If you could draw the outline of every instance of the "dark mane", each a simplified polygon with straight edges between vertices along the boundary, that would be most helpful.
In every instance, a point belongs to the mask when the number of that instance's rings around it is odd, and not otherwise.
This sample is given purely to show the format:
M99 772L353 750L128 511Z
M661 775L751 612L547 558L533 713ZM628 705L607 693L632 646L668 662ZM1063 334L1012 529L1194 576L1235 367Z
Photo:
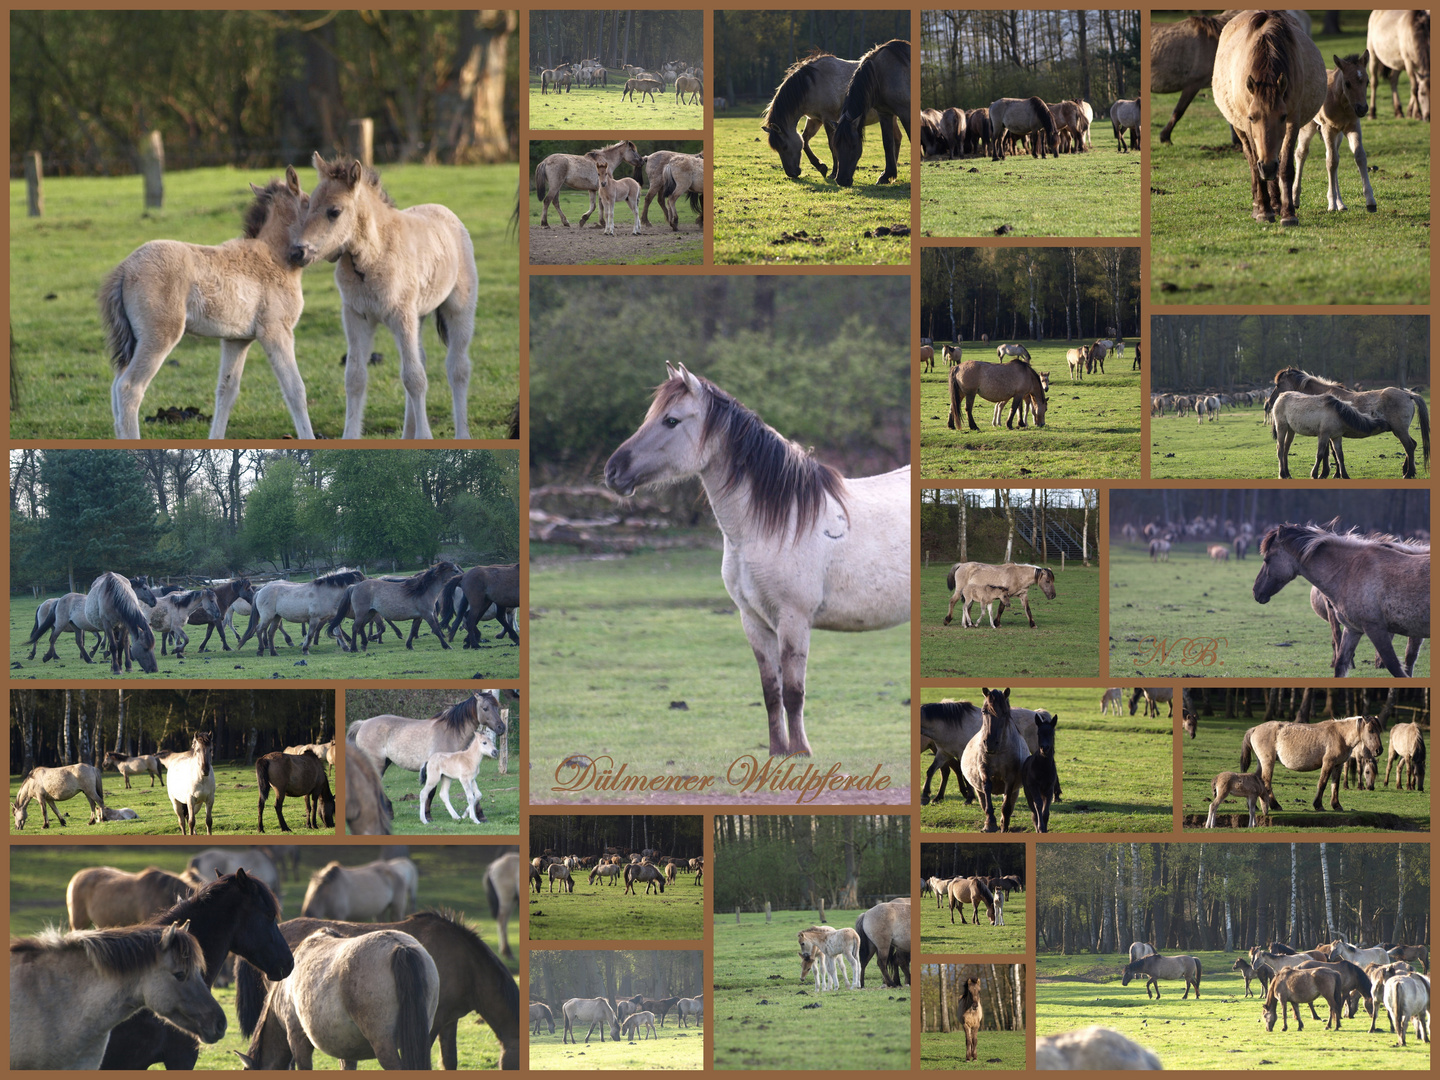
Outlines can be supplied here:
M261 192L257 194L243 215L243 236L248 239L257 238L269 218L276 196L289 190L283 178L278 178L269 182Z
M376 196L387 206L395 207L394 201L383 188L379 174L372 168L365 166L355 159L341 156L333 162L321 161L317 168L322 180L334 180L349 185L349 175L353 169L359 169L359 181L373 189Z
M313 579L311 584L330 586L346 586L357 584L365 579L364 571L343 569Z
M1215 16L1192 15L1185 20L1193 30L1212 40L1217 41L1225 25Z
M186 606L196 602L195 597L203 590L190 590L188 591L172 593L171 596L174 602L182 606Z
M65 932L49 929L34 937L11 940L11 954L25 960L47 952L83 949L93 966L104 972L123 975L146 969L159 960L161 938L171 927L141 926L127 928ZM197 940L190 933L173 930L172 937L177 953L185 967L185 978L205 970L203 954Z
M793 127L807 95L817 78L814 62L833 54L822 52L817 52L791 65L762 115L762 119L766 124L777 123Z
M242 888L236 874L232 873L216 878L197 889L190 895L179 900L168 910L152 917L148 922L158 925L179 924L195 916L227 910L237 889ZM257 878L246 873L245 886L262 896L273 916L278 919L280 912L279 904L271 890Z
M1411 25L1416 35L1420 58L1428 58L1430 51L1430 15L1428 11L1422 10L1412 10L1410 14Z
M853 117L863 117L868 113L879 90L882 77L879 67L881 57L888 57L909 67L911 56L910 42L902 39L895 39L876 47L866 53L852 78L844 100L843 113Z
M945 700L945 701L923 704L921 708L922 716L927 716L934 719L960 723L973 711L978 709L972 702L963 700L959 701Z
M463 733L468 729L472 729L479 724L478 700L472 695L440 711L433 719L442 724L455 733Z
M1054 118L1046 102L1037 96L1032 96L1026 100L1038 116L1047 134L1054 138L1057 134L1057 130Z
M1281 386L1285 381L1295 382L1303 392L1313 392L1305 388L1315 385L1322 387L1331 392L1337 390L1348 393L1348 389L1338 382L1315 375L1294 367L1289 367L1276 373L1274 380L1275 386Z
M404 595L412 597L421 596L429 589L437 576L448 571L448 567L443 563L438 563L429 567L425 570L406 579L400 584L400 590Z
M1289 523L1272 527L1261 540L1260 549L1262 557L1268 554L1275 543L1292 549L1298 558L1310 558L1322 545L1336 543L1349 548L1361 547L1366 548L1381 547L1397 553L1411 555L1428 554L1429 546L1420 542L1406 541L1389 534L1362 533L1356 528L1342 533L1334 530L1335 521L1325 526L1310 524L1301 525Z
M1250 76L1255 80L1257 97L1262 90L1266 97L1274 98L1278 93L1278 79L1283 75L1293 81L1294 60L1293 55L1294 35L1287 15L1280 11L1247 11L1241 18L1247 20L1244 26L1252 36L1250 55Z
M127 626L131 633L135 634L143 641L148 633L153 638L147 617L141 609L141 605L132 588L127 587L128 583L117 575L112 573L105 576L102 586L102 592L111 608L118 613Z
M750 498L749 514L766 536L780 535L789 527L793 513L796 540L816 523L829 497L845 508L844 480L837 470L812 458L809 453L765 424L759 416L714 384L697 376L708 398L701 440L722 439L730 461L721 494L727 494L748 483ZM657 390L655 406L662 410L691 391L684 378L667 379Z

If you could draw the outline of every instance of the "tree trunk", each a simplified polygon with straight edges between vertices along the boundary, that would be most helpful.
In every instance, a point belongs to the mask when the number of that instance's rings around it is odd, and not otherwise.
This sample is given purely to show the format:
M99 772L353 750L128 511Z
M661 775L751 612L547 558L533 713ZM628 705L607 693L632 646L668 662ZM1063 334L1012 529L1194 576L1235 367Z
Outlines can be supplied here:
M1132 941L1144 941L1143 921L1144 917L1141 905L1140 874L1140 862L1138 858L1138 844L1132 842L1130 846L1131 876L1131 897L1130 902L1131 924L1131 935Z
M950 1031L950 1020L947 981L947 965L938 965L940 1000L940 1030L946 1034Z
M1297 846L1293 841L1290 845L1291 859L1291 885L1288 926L1287 931L1287 943L1293 947L1298 947L1298 939L1296 931L1297 899L1298 893Z
M1205 844L1199 844L1195 898L1196 908L1195 915L1196 927L1202 950L1210 949L1208 929L1204 915L1204 866Z
M1324 903L1325 921L1325 940L1333 940L1335 933L1335 923L1327 856L1327 845L1321 841L1319 848Z
M75 763L72 754L71 729L72 697L72 691L67 688L64 692L63 737L62 743L63 749L62 764L67 765Z
M1405 941L1410 940L1402 936L1402 923L1404 916L1404 898L1405 894L1404 865L1404 844L1397 844L1397 886L1396 905L1393 936L1392 940L1399 941Z

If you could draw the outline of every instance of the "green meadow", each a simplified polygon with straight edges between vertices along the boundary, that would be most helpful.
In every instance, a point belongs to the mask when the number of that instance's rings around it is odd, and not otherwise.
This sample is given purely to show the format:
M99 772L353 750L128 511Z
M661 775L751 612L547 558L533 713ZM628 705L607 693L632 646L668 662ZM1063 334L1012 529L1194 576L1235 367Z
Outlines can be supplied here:
M1263 606L1254 601L1252 587L1262 563L1256 558L1215 563L1206 556L1206 543L1174 542L1167 561L1150 562L1147 548L1121 543L1110 547L1110 670L1112 678L1157 678L1181 675L1232 678L1319 678L1333 675L1330 629L1310 608L1308 583L1297 577ZM1374 678L1364 644L1351 677ZM1421 647L1414 678L1429 678L1429 648Z
M1013 706L1046 710L1057 716L1056 757L1063 798L1052 804L1048 825L1050 833L1170 832L1172 828L1173 721L1166 717L1098 715L1100 689L1047 687L1014 689L1011 696ZM975 833L983 823L983 811L978 802L967 805L959 791L957 775L950 778L945 799L936 803L932 796L940 791L941 775L937 772L931 785L932 801L921 808L922 830ZM948 688L927 687L921 690L922 704L948 699L981 702L980 687ZM1033 818L1023 792L1017 799L1010 824L1013 831L1033 831ZM1117 738L1123 740L1124 752L1116 754ZM998 797L994 803L998 822L1000 805ZM986 952L991 950L967 948L965 952ZM927 769L932 758L924 758Z
M1107 374L1096 373L1072 384L1065 355L1070 343L1023 342L1037 371L1049 373L1050 385L1044 426L1011 427L992 427L993 404L977 396L972 410L979 431L968 431L968 421L963 415L956 430L947 426L950 405L948 373L937 341L935 372L920 371L920 476L933 479L1138 478L1140 474L1142 380L1139 372L1131 372L1131 357L1107 356ZM965 358L989 360L994 346L977 342L963 342ZM1006 403L1001 425L1010 421L1010 405Z
M265 184L282 171L211 168L169 173L165 178L165 208L142 212L141 178L54 177L45 179L45 217L26 218L24 180L10 181L10 305L16 398L10 415L13 439L112 439L110 392L113 376L95 296L105 275L142 243L163 238L213 246L240 235L243 214L253 199L248 183ZM510 220L516 204L517 165L487 166L385 166L380 170L386 190L400 207L437 202L452 208L472 233L480 279L469 391L471 435L483 439L505 438L518 390L518 258ZM344 425L344 335L333 268L322 261L304 274L305 310L296 328L296 350L313 428L320 438L338 438ZM141 409L141 437L170 441L207 438L219 363L219 342L188 335L174 350L147 390ZM256 345L226 437L275 440L294 436L294 428L263 353ZM370 370L365 437L399 437L405 404L394 339L382 328L372 348L384 358ZM429 319L421 339L430 359L427 413L438 438L453 437L451 401L443 360L446 351ZM204 418L145 423L161 409L196 409ZM309 166L298 170L307 192L316 182Z
M644 885L637 885L634 894L625 894L623 880L599 878L593 886L588 880L588 871L574 871L574 893L563 893L557 881L553 893L548 878L539 893L529 892L529 937L530 941L600 940L650 941L661 940L698 940L703 936L704 888L689 874L678 875L674 884L667 883L664 892L646 894Z
M878 128L869 128L852 188L844 188L821 176L802 155L800 177L789 179L760 127L760 108L732 108L714 122L713 207L715 264L782 265L908 265L911 260L911 179L908 141L901 141L897 180L883 186L876 183L885 163ZM833 161L824 139L817 135L811 147L830 172Z
M816 992L813 974L801 981L796 934L815 923L814 912L777 911L768 925L762 915L743 915L739 924L731 917L717 917L714 929L714 976L713 1005L707 1002L715 1018L712 1034L716 1070L809 1070L821 1063L830 1070L904 1071L910 1067L910 987L885 988L872 958L863 988ZM860 912L828 911L829 926L852 927Z
M563 1024L557 1020L555 1033L551 1036L545 1028L540 1035L529 1035L529 1068L536 1071L555 1070L700 1070L704 1068L704 1029L688 1021L685 1029L678 1028L673 1013L662 1027L657 1024L654 1038L642 1027L637 1038L622 1037L620 1042L608 1039L602 1044L598 1027L587 1044L581 1030L577 1044L564 1044Z
M915 900L920 910L921 934L921 950L926 956L941 955L949 956L1002 955L1022 954L1026 952L1026 929L1029 923L1029 893L1017 892L1008 895L1003 906L1004 925L993 926L989 924L986 908L982 903L978 911L978 920L962 924L958 917L963 913L967 920L976 913L972 904L954 910L955 921L952 925L948 900L938 905L933 895L925 895Z
M1326 210L1326 175L1323 141L1313 142L1304 170L1297 228L1253 221L1248 167L1241 149L1232 148L1228 125L1215 106L1211 89L1201 90L1172 134L1172 145L1161 145L1158 137L1180 95L1150 94L1151 273L1152 302L1163 304L1423 304L1429 302L1430 144L1428 123L1393 117L1388 83L1382 83L1378 119L1363 121L1362 131L1378 211L1367 213L1356 164L1347 145L1341 144L1339 167L1340 194L1348 209L1340 213ZM1366 49L1366 11L1345 11L1340 35L1323 35L1319 11L1312 14L1315 39L1327 68L1333 68L1333 55L1359 54ZM1399 90L1402 107L1410 95L1409 79L1402 73Z
M663 92L622 98L626 77L610 72L608 85L596 87L572 87L568 93L549 90L543 94L539 75L531 75L529 82L529 125L532 131L586 131L609 132L654 131L700 131L704 124L703 93L698 103L679 102L673 83Z
M1026 1054L1028 1035L1024 1032L982 1030L977 1038L977 1060L965 1062L965 1037L963 1031L949 1032L921 1032L921 1069L927 1070L1023 1070L1026 1066Z

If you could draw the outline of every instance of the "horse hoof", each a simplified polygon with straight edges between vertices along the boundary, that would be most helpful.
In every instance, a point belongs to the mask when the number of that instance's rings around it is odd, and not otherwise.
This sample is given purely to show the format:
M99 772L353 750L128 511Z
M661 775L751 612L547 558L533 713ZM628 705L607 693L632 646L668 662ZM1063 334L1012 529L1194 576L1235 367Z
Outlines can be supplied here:
M1367 204L1366 208L1368 213L1373 213L1377 212L1378 207L1374 204Z
M1281 219L1280 224L1285 227L1290 227L1299 226L1298 218L1293 215Z

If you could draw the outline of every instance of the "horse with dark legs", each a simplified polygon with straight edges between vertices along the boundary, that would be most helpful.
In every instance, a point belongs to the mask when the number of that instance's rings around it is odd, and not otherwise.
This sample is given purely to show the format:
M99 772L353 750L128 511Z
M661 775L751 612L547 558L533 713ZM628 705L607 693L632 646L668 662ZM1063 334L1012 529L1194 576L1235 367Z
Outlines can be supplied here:
M1290 391L1275 395L1268 413L1279 465L1279 479L1291 478L1288 462L1290 448L1296 434L1317 437L1316 459L1310 474L1312 479L1324 479L1330 476L1330 454L1333 449L1338 479L1350 479L1343 452L1344 437L1363 438L1391 428L1387 418L1359 412L1345 401L1330 394L1314 395Z
M1214 16L1193 15L1173 24L1152 23L1150 47L1150 90L1151 94L1180 92L1180 97L1160 134L1161 144L1170 144L1173 131L1198 92L1210 87L1219 39L1224 23Z
M978 1061L978 1036L983 1018L983 1009L980 999L980 979L974 976L967 978L961 1000L959 1009L965 1040L965 1061Z
M140 665L142 672L155 673L159 669L153 654L154 635L149 625L148 615L130 582L114 572L106 572L95 579L86 597L85 616L88 623L103 633L109 649L112 673L119 674L122 657L126 673L131 672L132 660Z
M461 571L453 561L443 558L435 564L409 578L396 582L378 578L368 578L348 586L325 630L340 642L342 651L368 651L369 636L365 628L375 617L387 620L412 619L412 625L404 646L411 650L422 622L428 625L445 650L451 648L436 619L437 603L447 580ZM348 644L341 628L344 618L352 618L353 639Z
M906 986L911 982L910 969L911 942L910 933L910 902L907 896L873 906L858 917L854 928L860 939L860 987L864 988L864 973L870 959L875 958L884 986L899 987L902 969Z
M1148 1000L1152 986L1157 1000L1160 995L1158 979L1176 979L1185 981L1185 991L1182 999L1188 999L1193 984L1197 1001L1200 996L1200 986L1202 971L1200 961L1193 956L1186 955L1166 956L1152 954L1126 964L1122 973L1122 986L1127 986L1132 979L1141 978L1145 980Z
M1307 724L1276 721L1263 723L1248 730L1242 740L1240 768L1248 772L1253 754L1258 762L1258 773L1265 787L1272 790L1267 805L1274 810L1284 809L1273 794L1273 771L1277 761L1293 771L1320 771L1320 778L1312 805L1315 810L1322 810L1322 797L1327 783L1333 783L1331 809L1341 811L1338 794L1342 769L1358 749L1367 760L1373 787L1374 764L1382 750L1380 735L1383 729L1378 717L1357 716L1351 718Z
M364 572L357 570L341 569L318 577L308 582L273 581L256 590L249 621L245 633L237 642L237 649L243 646L253 634L257 636L258 648L257 655L263 656L268 647L271 656L277 656L273 637L278 629L283 632L282 621L286 619L309 624L310 629L305 637L301 652L307 655L326 624L334 615L349 588L364 579Z
M331 791L325 766L315 754L307 749L303 754L297 755L275 752L262 756L255 764L259 802L258 832L264 833L264 809L272 788L275 793L275 815L283 832L292 831L283 817L283 802L286 797L304 797L307 826L312 829L334 826L335 798Z
M973 403L977 394L985 400L993 402L1011 401L1011 411L1006 423L1007 430L1014 427L1016 414L1020 413L1020 428L1026 427L1024 409L1027 402L1034 405L1036 427L1044 427L1047 397L1039 375L1027 361L1018 359L1002 364L974 361L966 361L951 369L948 380L950 405L947 427L958 431L963 418L968 419L968 430L979 431L973 415Z
M1059 715L1050 715L1042 710L1036 714L1036 726L1039 749L1027 757L1023 765L1022 784L1027 801L1031 809L1036 834L1048 832L1048 820L1055 793L1059 787L1058 776L1055 765L1055 731Z
M1409 428L1418 413L1424 458L1428 467L1430 455L1429 411L1422 395L1402 387L1389 387L1378 390L1355 391L1340 383L1292 367L1278 371L1274 377L1274 388L1265 405L1267 415L1282 392L1291 391L1310 394L1329 394L1347 403L1360 412L1385 418L1391 431L1401 443L1407 453L1402 468L1402 478L1412 479L1417 476L1415 457L1416 442L1409 434ZM1352 433L1350 437L1365 437Z
M967 745L961 760L962 772L981 799L986 810L982 832L1009 831L1011 814L1022 787L1023 764L1030 751L1011 719L1008 688L1004 691L981 688L984 699L981 728ZM998 827L991 800L998 793L1004 793L1001 822Z
M836 123L833 138L836 183L842 187L850 187L863 150L863 129L872 113L878 114L885 155L885 167L876 183L885 184L898 178L899 137L895 129L897 121L909 140L911 119L910 100L911 45L909 41L895 39L872 49L861 59L847 87L841 113Z

